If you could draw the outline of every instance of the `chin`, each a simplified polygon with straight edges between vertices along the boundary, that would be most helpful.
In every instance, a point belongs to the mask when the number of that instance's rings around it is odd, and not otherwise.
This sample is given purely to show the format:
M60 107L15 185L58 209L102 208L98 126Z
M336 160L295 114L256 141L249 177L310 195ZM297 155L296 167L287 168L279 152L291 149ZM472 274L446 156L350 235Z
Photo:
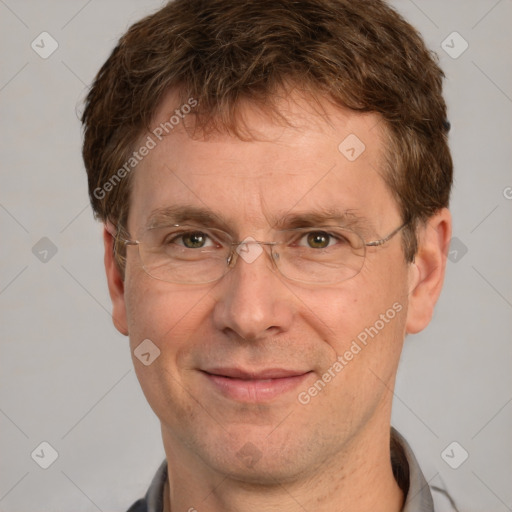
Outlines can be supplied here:
M269 438L270 429L241 426L240 429L229 429L229 435L224 432L214 440L210 435L208 441L204 440L198 448L204 453L201 457L215 471L229 477L234 480L252 485L275 485L287 482L293 482L304 472L311 470L315 463L309 456L312 452L304 449L304 445L310 448L312 443L301 442L296 433L284 430L280 436L274 432Z

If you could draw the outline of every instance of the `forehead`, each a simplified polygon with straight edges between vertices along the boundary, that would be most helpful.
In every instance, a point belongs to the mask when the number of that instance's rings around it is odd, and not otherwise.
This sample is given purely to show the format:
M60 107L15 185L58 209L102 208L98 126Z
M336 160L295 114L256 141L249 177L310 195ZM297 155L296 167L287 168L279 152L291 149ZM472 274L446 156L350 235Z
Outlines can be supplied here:
M393 212L397 207L382 178L385 149L380 118L374 113L361 114L324 102L321 110L305 97L296 95L282 100L280 110L288 122L279 122L249 102L240 106L240 117L252 136L250 140L242 140L233 134L217 132L192 136L185 128L190 126L193 115L187 119L188 108L182 108L176 95L169 94L158 110L153 123L154 129L146 135L156 142L134 171L131 194L129 226L138 231L161 209L191 207L208 211L228 224L237 226L250 225L255 229L265 229L281 216L295 213L340 212L350 211L355 216L375 217L375 226L379 225L382 214Z

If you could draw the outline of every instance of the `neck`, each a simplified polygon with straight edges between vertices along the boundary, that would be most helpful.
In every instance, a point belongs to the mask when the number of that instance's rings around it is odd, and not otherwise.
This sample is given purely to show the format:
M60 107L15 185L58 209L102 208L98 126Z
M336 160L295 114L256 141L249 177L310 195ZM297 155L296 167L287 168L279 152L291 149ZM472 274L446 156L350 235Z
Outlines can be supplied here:
M368 424L365 430L352 438L343 449L333 455L320 466L312 469L306 474L296 475L285 482L279 481L269 485L267 477L265 484L239 479L234 475L223 474L206 465L192 452L181 444L166 431L162 430L168 465L168 481L166 501L171 504L167 511L214 512L253 512L264 510L278 510L282 512L302 512L307 509L319 512L354 512L364 510L373 510L381 512L398 512L403 508L404 496L393 476L390 453L390 432L389 423L377 429Z

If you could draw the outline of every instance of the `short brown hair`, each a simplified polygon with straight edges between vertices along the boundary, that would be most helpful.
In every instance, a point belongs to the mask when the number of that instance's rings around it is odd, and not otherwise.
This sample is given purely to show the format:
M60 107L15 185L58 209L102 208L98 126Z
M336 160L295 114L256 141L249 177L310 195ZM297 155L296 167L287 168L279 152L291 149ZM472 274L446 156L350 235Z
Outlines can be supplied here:
M413 261L417 248L415 226L448 205L452 179L452 162L447 142L446 106L442 94L442 73L435 55L428 51L417 31L382 0L175 0L129 28L100 70L88 94L82 120L84 127L83 157L88 175L89 195L96 217L120 225L127 218L131 177L119 181L106 195L97 192L121 168L148 127L165 93L175 88L185 104L191 96L199 103L194 112L196 123L240 136L237 108L244 99L254 102L270 113L278 113L274 97L290 83L316 97L327 97L334 103L357 111L378 113L383 121L388 141L386 167L383 176L398 202L404 222L410 223L404 234L404 250L407 261Z

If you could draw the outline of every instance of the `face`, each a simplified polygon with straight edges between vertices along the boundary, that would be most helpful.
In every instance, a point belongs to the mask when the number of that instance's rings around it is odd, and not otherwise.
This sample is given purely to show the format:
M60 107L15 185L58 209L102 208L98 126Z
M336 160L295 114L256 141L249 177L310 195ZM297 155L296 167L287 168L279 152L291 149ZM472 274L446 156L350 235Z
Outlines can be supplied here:
M129 334L132 354L143 340L150 339L161 354L147 367L133 356L136 373L148 402L161 421L165 450L202 468L258 482L293 479L341 457L362 436L377 429L389 429L391 392L407 324L411 285L416 287L421 271L405 262L399 234L380 247L368 247L363 268L354 278L335 284L314 285L288 280L274 268L266 249L254 260L238 258L235 266L218 281L207 284L174 284L151 278L141 267L137 246L128 246L124 284L107 263L110 286L118 329ZM225 133L191 138L180 125L158 143L134 170L128 229L133 240L141 237L156 212L171 208L203 210L216 217L216 225L194 217L178 219L205 229L220 226L239 242L249 237L262 241L271 241L277 221L286 228L289 219L317 215L319 225L336 224L333 212L343 215L369 241L385 237L402 223L397 204L382 179L383 157L382 126L374 114L360 114L325 105L330 121L311 110L306 100L296 97L281 106L293 126L278 124L247 103L242 112L255 140L242 141ZM365 149L355 160L349 147L344 155L342 141L352 133L364 143ZM160 109L155 124L167 119L176 108L176 98L169 94Z

